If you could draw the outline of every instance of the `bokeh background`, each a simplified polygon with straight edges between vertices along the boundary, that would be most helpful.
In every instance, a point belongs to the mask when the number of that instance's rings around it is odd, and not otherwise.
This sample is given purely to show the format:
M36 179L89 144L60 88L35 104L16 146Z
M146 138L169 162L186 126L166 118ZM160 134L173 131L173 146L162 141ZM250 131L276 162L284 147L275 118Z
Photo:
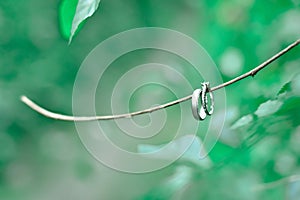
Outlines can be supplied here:
M257 65L300 37L300 0L260 1L249 0L241 1L234 0L224 1L174 0L132 0L128 1L112 0L102 0L98 9L94 16L87 20L70 45L62 32L59 17L61 0L28 1L0 1L0 193L0 199L44 199L221 199L299 199L300 193L300 102L299 94L300 47L296 48L261 72L254 78L249 78L226 88L227 98L227 106L226 121L221 138L209 156L212 162L212 167L206 170L191 162L176 162L167 168L147 174L128 174L119 172L104 166L98 162L86 151L77 134L74 123L48 119L32 111L20 101L20 96L24 94L53 110L72 114L72 91L77 72L81 63L91 50L99 43L112 35L132 28L157 26L177 30L195 39L205 48L217 65L225 81L249 70ZM164 103L165 99L156 103Z

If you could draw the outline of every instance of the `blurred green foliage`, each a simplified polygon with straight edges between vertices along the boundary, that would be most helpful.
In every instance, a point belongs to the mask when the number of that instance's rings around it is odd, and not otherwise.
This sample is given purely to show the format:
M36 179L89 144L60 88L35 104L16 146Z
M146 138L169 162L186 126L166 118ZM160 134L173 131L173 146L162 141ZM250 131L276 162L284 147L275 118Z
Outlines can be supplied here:
M189 35L203 45L217 64L225 81L249 70L300 37L300 0L260 1L248 0L244 1L230 0L226 1L172 0L133 0L129 1L103 0L95 14L88 21L69 46L59 23L60 0L48 1L29 0L25 1L0 1L0 149L0 199L161 199L298 199L300 195L300 182L296 181L283 181L271 186L266 184L287 177L299 174L300 168L300 106L299 91L300 51L299 47L290 52L257 75L254 79L249 78L226 88L227 94L227 112L226 122L221 138L209 156L213 163L211 169L204 169L190 162L179 161L164 169L151 173L138 175L121 173L108 168L95 161L82 145L78 137L73 123L56 121L42 117L31 110L19 101L20 95L25 94L52 109L66 113L71 113L72 89L77 70L85 57L97 44L114 34L136 27L155 26L173 29ZM268 105L270 101L281 104ZM275 112L274 105L278 108Z

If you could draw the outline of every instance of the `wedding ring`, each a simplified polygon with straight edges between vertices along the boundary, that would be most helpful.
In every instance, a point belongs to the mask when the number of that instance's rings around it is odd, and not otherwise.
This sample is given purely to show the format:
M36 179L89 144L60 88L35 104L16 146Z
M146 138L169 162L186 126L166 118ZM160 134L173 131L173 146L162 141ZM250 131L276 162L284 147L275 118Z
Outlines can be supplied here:
M193 92L192 97L192 113L195 119L198 120L203 120L205 119L207 115L212 115L212 114L214 110L214 100L212 92L210 89L210 85L209 82L203 82L204 83L201 83L202 87L201 89L197 89ZM208 109L208 95L206 94L209 94L210 102L210 109ZM199 102L199 97L200 99L200 105Z
M192 113L195 119L198 120L204 120L206 118L206 114L202 105L202 101L201 100L200 109L199 108L199 97L202 96L202 91L201 89L197 89L193 92L192 97Z
M212 92L210 90L210 86L209 82L206 82L202 83L202 89L201 96L202 106L204 110L207 115L212 115L214 110L214 100ZM207 93L209 93L210 99L210 110L208 110L208 100Z

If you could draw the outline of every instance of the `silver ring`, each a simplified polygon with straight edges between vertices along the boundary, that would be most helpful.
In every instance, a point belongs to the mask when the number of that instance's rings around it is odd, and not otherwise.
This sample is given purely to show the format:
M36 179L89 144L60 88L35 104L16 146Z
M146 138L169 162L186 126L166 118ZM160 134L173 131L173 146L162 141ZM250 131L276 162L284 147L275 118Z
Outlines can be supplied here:
M192 97L192 113L195 119L198 120L204 120L206 117L207 116L202 105L202 101L201 100L201 105L199 110L199 100L200 94L202 97L202 93L201 89L197 89L193 92Z
M209 82L206 82L202 83L202 91L201 96L202 106L204 110L207 115L212 115L214 110L214 100L212 92L210 90L210 86ZM209 93L211 105L210 104L210 109L209 111L207 106L208 102L207 93Z

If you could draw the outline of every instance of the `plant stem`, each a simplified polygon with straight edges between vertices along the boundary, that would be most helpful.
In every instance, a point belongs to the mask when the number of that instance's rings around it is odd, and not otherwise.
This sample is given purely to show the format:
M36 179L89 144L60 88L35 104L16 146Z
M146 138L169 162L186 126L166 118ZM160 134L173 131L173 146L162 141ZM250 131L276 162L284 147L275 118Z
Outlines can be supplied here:
M34 102L25 96L21 96L21 101L32 109L41 114L49 118L66 121L86 121L103 120L107 120L125 118L129 118L134 116L153 112L165 108L178 104L191 99L192 95L190 95L185 97L157 106L143 110L130 113L114 115L100 116L70 116L52 112L38 105ZM300 43L300 38L287 47L270 58L258 66L248 72L237 77L229 81L219 85L211 88L210 91L214 91L230 85L243 79L250 76L254 77L258 72L283 55L292 49Z

